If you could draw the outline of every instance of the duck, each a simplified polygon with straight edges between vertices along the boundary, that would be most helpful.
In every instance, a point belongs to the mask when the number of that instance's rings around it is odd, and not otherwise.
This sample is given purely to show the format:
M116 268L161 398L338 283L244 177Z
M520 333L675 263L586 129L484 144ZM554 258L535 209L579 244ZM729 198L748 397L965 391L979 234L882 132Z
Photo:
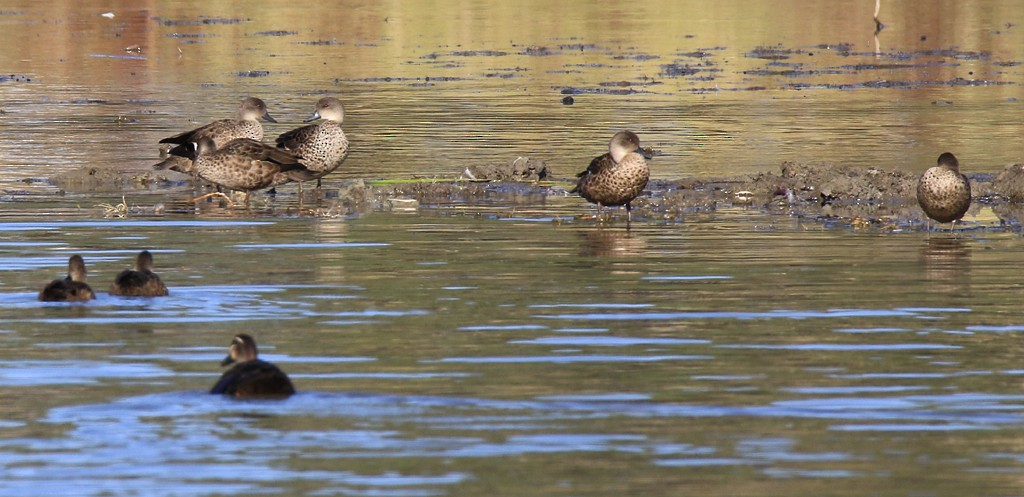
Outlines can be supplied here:
M152 167L157 170L163 170L167 169L195 176L195 172L192 161L188 160L188 146L204 137L210 138L217 145L223 145L232 140L240 138L246 138L259 141L263 139L264 133L260 118L273 123L278 123L268 112L266 103L261 99L249 96L241 101L236 119L225 119L216 121L183 133L162 139L159 143L176 145L167 151L168 157Z
M45 287L38 295L39 301L52 302L82 302L95 299L95 295L92 289L86 282L86 271L84 259L78 254L70 256L68 264L68 277L54 280Z
M589 202L597 204L600 213L601 206L626 206L627 222L631 219L631 202L643 191L649 180L649 168L646 160L652 156L641 148L639 138L633 131L625 130L616 133L609 142L609 152L594 158L586 169L578 174L577 185L568 193L577 193Z
M297 157L286 151L255 140L246 138L234 139L218 147L210 137L203 137L190 146L190 153L196 173L200 178L227 189L246 192L245 201L248 206L248 194L254 191L290 181L307 181L314 178L315 174L304 166ZM216 192L192 200L195 201L213 195L224 195Z
M970 183L966 176L960 173L958 159L951 152L943 152L937 160L937 165L926 170L918 181L916 193L918 203L928 217L940 223L950 222L954 224L965 215L971 204L971 188Z
M231 343L228 356L222 361L221 366L235 364L232 368L225 372L209 392L213 394L221 394L236 397L271 396L278 397L285 397L294 394L295 390L288 376L280 369L271 363L259 359L256 342L249 334L237 334L233 339Z
M321 178L338 168L345 160L349 151L349 143L342 127L345 115L343 103L336 97L323 97L317 101L313 114L302 122L311 122L321 118L321 123L303 126L279 135L275 141L277 147L288 151L297 156L307 169L315 173L318 189L321 185ZM300 194L302 189L302 182L299 183Z
M169 294L167 287L153 271L153 258L149 250L143 250L137 255L135 269L127 269L120 272L116 277L109 291L110 295L127 296L137 296L148 297L165 296Z

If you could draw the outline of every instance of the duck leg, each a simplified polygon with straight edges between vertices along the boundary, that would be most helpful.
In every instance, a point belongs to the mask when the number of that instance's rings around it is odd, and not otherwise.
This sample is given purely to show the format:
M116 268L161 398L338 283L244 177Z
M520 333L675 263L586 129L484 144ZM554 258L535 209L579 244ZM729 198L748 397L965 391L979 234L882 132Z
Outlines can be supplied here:
M234 207L235 203L229 196L219 191L215 191L192 199L188 202L193 203L197 203L208 198L215 197L222 197L230 205L228 206Z

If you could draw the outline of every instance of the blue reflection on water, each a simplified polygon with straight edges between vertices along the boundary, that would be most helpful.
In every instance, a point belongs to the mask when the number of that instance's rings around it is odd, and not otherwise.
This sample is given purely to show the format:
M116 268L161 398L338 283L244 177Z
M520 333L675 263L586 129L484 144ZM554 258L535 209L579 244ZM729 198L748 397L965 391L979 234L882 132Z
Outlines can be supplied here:
M363 486L365 491L400 490L397 495L419 495L472 478L472 474L455 471L438 474L362 474L344 470L311 470L279 463L293 458L344 459L387 458L498 458L531 454L611 452L646 456L657 466L769 465L789 462L846 461L855 457L844 452L800 452L790 438L748 438L737 441L731 457L723 457L719 448L662 440L635 433L590 433L569 428L582 419L730 417L804 418L836 421L830 431L950 431L995 429L1003 425L1024 423L1020 407L1024 397L969 393L883 397L830 397L778 401L765 405L729 406L652 402L648 394L626 392L591 395L552 396L521 400L352 393L302 392L286 400L239 401L198 392L175 392L124 398L104 403L53 408L41 421L69 427L64 437L0 439L0 466L5 467L6 489L13 495L52 495L70 483L92 495L115 489L167 496L177 492L240 494L271 490L280 481L315 481L330 487ZM349 425L352 429L301 429L284 418L338 418L328 426ZM61 482L52 481L51 474L62 474ZM504 436L491 436L498 429Z
M823 311L803 310L786 310L782 309L763 311L689 311L667 312L627 312L583 313L536 315L535 318L567 320L674 320L697 319L731 319L740 320L763 319L799 319L827 318L904 317L926 317L932 313L969 312L969 309L911 308L898 308L896 309L831 309Z
M129 363L119 363L99 361L82 361L65 360L61 361L0 361L0 383L6 386L37 386L46 385L93 384L103 379L112 378L129 378L134 379L168 377L173 375L172 371L151 364Z

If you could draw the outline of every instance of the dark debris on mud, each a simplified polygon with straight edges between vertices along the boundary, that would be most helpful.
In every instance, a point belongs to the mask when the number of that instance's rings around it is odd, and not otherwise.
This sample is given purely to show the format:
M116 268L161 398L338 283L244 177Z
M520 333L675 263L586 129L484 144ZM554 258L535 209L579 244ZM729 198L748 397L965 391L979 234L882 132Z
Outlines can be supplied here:
M8 74L6 75L0 75L0 82L32 82L32 77L27 75L17 74Z
M252 33L253 36L276 37L288 36L297 35L298 33L297 31L275 30L270 31L263 31Z
M746 57L770 60L779 60L788 59L794 55L806 53L804 50L784 48L781 44L776 46L759 46L750 51L745 54Z
M336 40L338 39L333 39L329 40L322 40L300 41L296 43L302 45L319 46L326 46L343 45L346 43Z
M205 17L201 16L196 19L166 19L154 16L153 20L164 26L182 26L205 25L225 25L238 24L250 21L252 19L232 18Z

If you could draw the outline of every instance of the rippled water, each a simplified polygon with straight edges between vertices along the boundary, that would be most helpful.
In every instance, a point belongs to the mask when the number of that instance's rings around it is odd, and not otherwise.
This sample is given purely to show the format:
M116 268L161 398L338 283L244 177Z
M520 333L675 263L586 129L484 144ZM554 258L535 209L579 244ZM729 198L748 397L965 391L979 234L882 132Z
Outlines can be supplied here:
M411 210L377 210L352 217L300 216L287 199L267 200L275 209L194 208L179 189L145 185L100 193L49 179L82 168L141 171L157 160L156 140L233 112L241 95L263 96L281 125L267 124L268 136L295 127L321 93L342 95L353 153L327 191L341 178L451 177L470 164L505 162L522 153L544 158L559 176L569 176L603 148L612 130L630 126L659 151L653 174L661 179L774 170L783 158L921 170L948 147L976 172L994 172L1020 159L1022 22L1016 2L884 3L877 49L870 6L824 2L649 2L632 7L542 3L361 4L299 13L293 4L164 2L113 9L101 3L13 2L0 9L0 61L0 368L0 495L346 495L379 496L478 495L1017 495L1024 475L1024 369L1020 365L1020 233L978 226L955 233L832 228L752 209L720 208L672 220L596 223L582 199L554 195L430 203ZM286 400L236 401L208 395L233 334L253 333L263 356L288 372L300 393ZM146 247L172 295L157 299L109 297L105 287ZM62 275L73 253L84 255L98 299L86 304L39 303L35 295L46 282ZM123 219L105 219L102 204L122 201L137 209Z
M944 149L955 152L970 172L993 172L1022 159L1024 16L1015 1L937 2L932 9L886 0L880 15L887 25L875 41L870 0L836 8L829 2L720 3L661 1L633 4L629 13L615 5L586 7L545 2L496 5L486 2L398 5L376 2L319 9L311 17L289 4L259 2L225 5L179 1L114 9L90 3L47 8L23 0L0 11L0 41L18 51L4 66L14 79L0 81L5 126L0 131L0 150L8 179L41 178L82 167L145 168L158 160L155 143L162 138L234 113L241 96L253 94L264 98L281 124L265 126L270 137L297 126L322 93L343 97L352 152L340 177L453 176L472 164L504 163L522 154L544 158L557 176L570 177L604 148L613 131L630 127L659 152L653 175L662 178L733 174L776 169L782 160L830 160L853 165L924 170ZM562 105L565 96L574 96L575 105Z
M681 487L714 495L774 493L907 494L1013 493L1023 464L1015 441L1024 424L1019 357L1019 283L1013 272L1020 235L999 232L876 234L813 230L744 210L720 211L673 225L639 224L629 231L582 222L543 222L527 208L522 220L475 214L463 206L409 214L376 213L353 219L166 220L5 222L0 374L0 461L3 495L61 495L72 483L76 495L242 494L263 491L317 495L475 495L500 487L502 494L675 495ZM172 296L156 300L106 296L84 305L37 303L34 296L41 283L61 273L69 251L85 254L94 287L103 288L141 247L151 247ZM207 395L232 333L256 334L265 357L288 370L300 393L285 401L233 401Z

